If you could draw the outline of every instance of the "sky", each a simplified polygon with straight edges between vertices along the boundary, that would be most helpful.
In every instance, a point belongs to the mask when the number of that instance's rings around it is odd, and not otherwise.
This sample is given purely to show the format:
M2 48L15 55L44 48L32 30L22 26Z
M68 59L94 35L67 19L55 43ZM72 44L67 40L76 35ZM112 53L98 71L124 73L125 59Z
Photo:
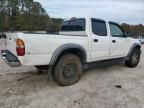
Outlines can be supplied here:
M40 2L50 16L50 17L61 18L65 18L76 17L78 16L83 17L87 16L92 17L104 19L121 23L140 24L144 24L144 0L33 0Z

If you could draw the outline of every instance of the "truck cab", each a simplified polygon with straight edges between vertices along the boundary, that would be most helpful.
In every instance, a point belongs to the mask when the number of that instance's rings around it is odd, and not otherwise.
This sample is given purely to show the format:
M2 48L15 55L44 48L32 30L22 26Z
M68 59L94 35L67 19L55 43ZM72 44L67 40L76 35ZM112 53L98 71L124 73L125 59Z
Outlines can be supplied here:
M120 25L114 22L110 21L106 21L101 19L95 18L71 18L73 19L69 19L63 22L60 34L65 35L72 35L88 37L88 40L90 45L89 49L91 53L90 55L90 59L87 61L94 61L108 59L123 57L127 56L127 55L129 52L129 50L134 43L136 43L140 45L140 42L136 40L129 37L128 36L121 27Z

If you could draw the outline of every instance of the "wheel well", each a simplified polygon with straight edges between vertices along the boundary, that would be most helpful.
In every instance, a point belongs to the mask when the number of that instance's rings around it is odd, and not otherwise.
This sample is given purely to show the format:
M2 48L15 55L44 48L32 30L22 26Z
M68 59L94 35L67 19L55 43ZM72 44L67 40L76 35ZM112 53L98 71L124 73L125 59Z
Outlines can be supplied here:
M129 57L134 49L136 49L141 50L141 46L137 44L134 44L130 49L129 53L128 53L127 57Z
M139 49L140 51L141 47L141 46L138 45L133 48L135 49Z
M56 59L56 63L63 55L69 54L73 54L78 56L82 62L83 63L87 62L86 61L86 56L85 52L79 49L75 48L72 48L65 50L59 55L57 61Z

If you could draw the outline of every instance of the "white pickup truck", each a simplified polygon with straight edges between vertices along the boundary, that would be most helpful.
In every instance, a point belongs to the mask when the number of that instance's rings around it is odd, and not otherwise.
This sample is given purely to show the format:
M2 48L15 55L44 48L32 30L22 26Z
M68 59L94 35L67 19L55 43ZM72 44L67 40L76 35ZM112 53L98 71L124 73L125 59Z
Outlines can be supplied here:
M51 68L52 74L55 81L60 85L65 86L73 84L77 82L80 78L82 74L84 64L101 61L105 61L116 60L125 61L126 66L131 67L131 68L136 67L139 62L141 53L141 43L136 39L128 37L122 29L117 23L95 18L91 18L85 17L87 18L72 18L64 21L61 28L60 32L57 34L40 34L16 32L6 34L6 43L7 49L1 51L4 60L11 66L19 66L23 65L28 66L34 66L38 68L38 69L42 69L42 67L47 67Z

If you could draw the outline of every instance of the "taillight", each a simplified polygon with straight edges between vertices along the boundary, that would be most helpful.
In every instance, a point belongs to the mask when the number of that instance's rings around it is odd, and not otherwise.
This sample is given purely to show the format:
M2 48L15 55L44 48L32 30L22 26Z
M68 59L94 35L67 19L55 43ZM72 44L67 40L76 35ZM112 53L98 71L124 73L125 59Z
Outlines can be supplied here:
M24 41L20 39L17 39L16 42L16 48L17 56L24 56L25 54L25 48Z

